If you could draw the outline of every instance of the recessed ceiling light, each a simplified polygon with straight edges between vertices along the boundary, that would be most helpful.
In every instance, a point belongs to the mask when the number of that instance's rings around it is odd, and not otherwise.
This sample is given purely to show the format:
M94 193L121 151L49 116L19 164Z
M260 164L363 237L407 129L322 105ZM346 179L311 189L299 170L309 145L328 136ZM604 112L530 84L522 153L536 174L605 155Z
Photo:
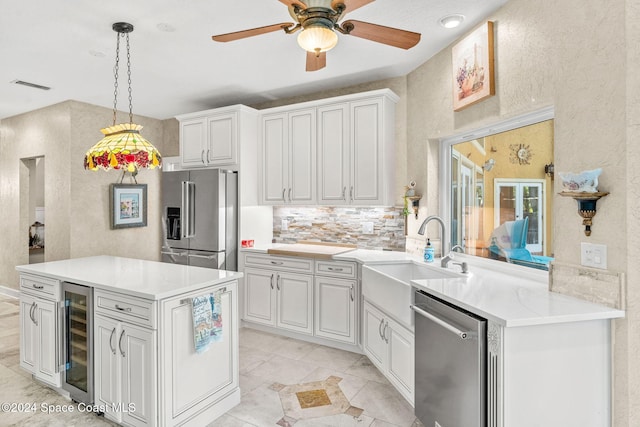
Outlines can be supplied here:
M90 50L89 53L91 56L98 57L100 58L105 57L105 53L104 53L100 51L94 50Z
M158 25L157 23L157 27L160 31L167 32L173 32L177 29L171 25L167 23L159 23Z
M463 22L464 18L464 16L459 14L453 14L442 17L439 21L442 26L446 28L454 28L458 26Z

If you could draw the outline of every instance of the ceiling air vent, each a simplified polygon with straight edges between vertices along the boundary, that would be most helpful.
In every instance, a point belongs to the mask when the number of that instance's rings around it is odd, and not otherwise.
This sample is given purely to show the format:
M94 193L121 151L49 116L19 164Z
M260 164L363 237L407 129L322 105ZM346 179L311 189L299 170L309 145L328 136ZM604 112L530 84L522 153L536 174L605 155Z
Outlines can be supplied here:
M33 83L20 80L14 80L9 83L12 83L25 86L43 90L50 90L51 88L49 87Z

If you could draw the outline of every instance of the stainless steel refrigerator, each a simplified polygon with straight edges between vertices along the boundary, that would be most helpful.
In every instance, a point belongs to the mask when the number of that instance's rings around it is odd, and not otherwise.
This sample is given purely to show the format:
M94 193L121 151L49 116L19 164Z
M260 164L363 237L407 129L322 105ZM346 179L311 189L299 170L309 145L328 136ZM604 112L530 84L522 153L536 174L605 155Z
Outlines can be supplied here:
M217 169L162 171L163 236L162 261L179 264L226 270L237 271L237 261L238 185L237 172Z

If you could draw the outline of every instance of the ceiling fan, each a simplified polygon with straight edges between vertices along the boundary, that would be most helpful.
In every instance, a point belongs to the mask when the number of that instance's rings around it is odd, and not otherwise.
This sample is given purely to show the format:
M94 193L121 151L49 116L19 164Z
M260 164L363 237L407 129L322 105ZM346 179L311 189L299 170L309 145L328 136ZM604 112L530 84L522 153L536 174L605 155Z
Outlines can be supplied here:
M290 35L300 30L298 37L298 44L307 51L306 66L306 71L315 71L326 67L326 52L336 46L338 39L336 31L344 35L349 35L366 39L404 49L410 49L420 41L421 34L417 33L370 23L354 20L349 20L339 23L345 14L373 2L374 0L278 0L288 6L290 14L296 23L287 22L230 33L212 36L213 40L219 42L227 42L281 30Z

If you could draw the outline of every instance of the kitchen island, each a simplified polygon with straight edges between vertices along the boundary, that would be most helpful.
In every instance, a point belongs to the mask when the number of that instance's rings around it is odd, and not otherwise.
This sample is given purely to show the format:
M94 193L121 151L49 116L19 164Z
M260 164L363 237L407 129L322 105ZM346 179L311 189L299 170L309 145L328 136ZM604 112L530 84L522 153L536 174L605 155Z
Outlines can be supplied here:
M98 256L57 261L15 267L20 272L21 310L20 364L36 378L64 394L59 387L64 381L65 362L65 298L61 291L64 281L93 289L92 307L94 323L89 347L93 346L93 381L89 381L88 388L93 384L93 403L107 418L121 425L143 426L206 425L240 402L238 363L238 279L242 277L241 273L109 256ZM203 352L195 352L192 302L194 297L215 297L219 318L217 339Z

